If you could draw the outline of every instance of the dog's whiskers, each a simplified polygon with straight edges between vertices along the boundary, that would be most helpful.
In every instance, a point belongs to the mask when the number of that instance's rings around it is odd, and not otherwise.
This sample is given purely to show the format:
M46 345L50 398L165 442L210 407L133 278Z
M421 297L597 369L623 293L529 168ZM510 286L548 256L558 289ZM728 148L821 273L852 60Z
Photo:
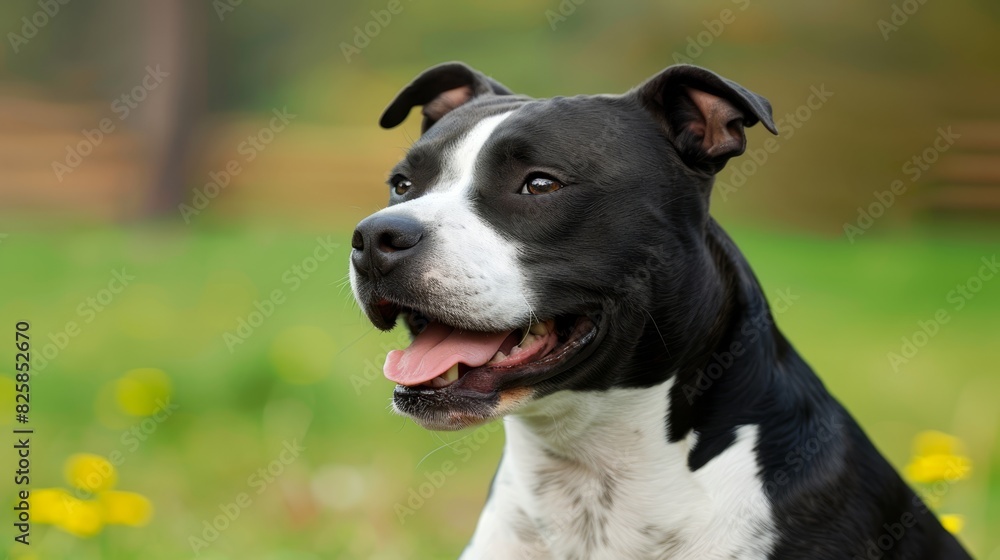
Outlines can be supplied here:
M531 325L540 321L538 317L533 310L531 306L526 299L523 294L519 294L522 300L525 304L529 312L528 324L525 328L521 339L518 344L522 344L530 332Z
M664 347L664 349L667 353L668 357L670 357L670 353L669 348L655 320L648 310L644 308L640 308L649 318L657 333Z
M414 468L418 468L425 460L438 451L446 447L450 448L453 450L455 449L451 446L469 437L471 434L466 435L452 442L446 442L435 432L431 432L435 438L443 444L428 453L416 464Z

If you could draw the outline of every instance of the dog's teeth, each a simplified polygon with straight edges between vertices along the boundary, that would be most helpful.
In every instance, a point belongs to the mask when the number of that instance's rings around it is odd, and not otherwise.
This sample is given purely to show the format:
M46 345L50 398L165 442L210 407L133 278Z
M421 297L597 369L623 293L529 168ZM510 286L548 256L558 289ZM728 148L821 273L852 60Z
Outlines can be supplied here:
M492 364L500 362L504 360L507 356L501 351L497 351L487 364Z
M441 388L451 384L440 376L430 380L427 384L433 388Z
M459 376L458 364L455 364L444 373L434 378L427 382L427 385L433 388L441 388L446 387L455 382Z
M529 331L532 335L543 336L548 333L548 323L546 322L532 324Z
M457 363L450 368L442 375L440 377L449 384L457 380L459 376L459 368Z

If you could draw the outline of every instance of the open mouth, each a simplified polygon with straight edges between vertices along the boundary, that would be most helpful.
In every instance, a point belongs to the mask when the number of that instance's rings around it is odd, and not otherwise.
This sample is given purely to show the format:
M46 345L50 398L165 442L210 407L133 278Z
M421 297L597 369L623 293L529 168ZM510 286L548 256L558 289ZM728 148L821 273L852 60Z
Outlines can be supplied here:
M494 395L499 391L533 385L560 373L571 360L597 336L597 321L585 315L567 315L533 323L523 328L494 332L480 332L457 329L414 309L383 301L377 305L382 316L400 314L414 338L409 348L389 352L384 368L385 377L399 384L397 394L404 392L461 394L465 396Z

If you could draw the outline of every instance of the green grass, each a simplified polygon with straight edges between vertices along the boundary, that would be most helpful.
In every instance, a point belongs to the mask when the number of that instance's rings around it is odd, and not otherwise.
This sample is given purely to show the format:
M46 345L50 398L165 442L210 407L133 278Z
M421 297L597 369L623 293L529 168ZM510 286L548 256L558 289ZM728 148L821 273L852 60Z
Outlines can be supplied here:
M380 375L384 350L400 346L400 334L374 332L354 306L346 282L347 231L331 236L342 244L294 289L282 276L313 253L318 235L275 230L137 228L11 234L0 247L4 273L0 278L0 313L12 342L15 320L29 320L36 354L72 320L81 330L33 379L32 422L34 427L32 481L35 488L63 486L61 466L71 453L124 454L117 487L146 494L157 508L153 522L144 528L112 527L96 538L82 540L41 524L32 528L33 552L38 559L169 559L194 557L188 540L243 491L253 500L199 557L213 559L454 558L471 534L504 439L499 429L445 435L427 432L387 411L392 385ZM980 258L996 253L996 244L928 238L864 239L858 244L741 229L735 235L774 302L782 291L797 297L777 318L778 324L896 466L907 463L912 435L929 428L953 433L966 442L974 476L951 487L939 510L964 514L968 521L961 537L976 554L985 556L1000 546L1000 536L988 529L1000 525L1000 450L996 449L1000 280L989 281L965 308L956 312L945 296L978 271ZM134 449L122 442L122 434L141 421L118 413L107 387L127 370L139 367L160 367L171 377L178 410ZM951 320L903 367L894 372L885 356L940 308L948 309ZM231 353L223 336L276 288L286 300ZM299 440L306 449L259 495L246 478L279 457L284 441ZM106 287L114 271L123 269L136 278L88 323L76 308ZM395 509L429 478L444 481L401 522ZM12 374L13 351L4 343L0 373ZM4 447L4 470L14 464L8 445ZM4 483L0 495L10 502L13 489ZM4 524L0 536L11 544L11 527ZM9 429L11 415L5 407L0 423ZM24 551L10 546L14 559Z

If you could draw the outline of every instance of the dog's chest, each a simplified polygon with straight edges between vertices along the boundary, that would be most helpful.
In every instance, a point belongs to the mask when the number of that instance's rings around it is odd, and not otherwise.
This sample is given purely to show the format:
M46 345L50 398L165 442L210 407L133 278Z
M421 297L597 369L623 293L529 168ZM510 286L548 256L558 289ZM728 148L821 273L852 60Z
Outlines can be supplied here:
M541 402L548 414L568 415L569 424L554 424L549 428L518 417L508 420L505 454L490 497L464 559L495 558L570 559L687 558L766 558L774 539L770 508L763 493L754 452L757 434L755 425L738 428L736 443L696 472L687 469L687 456L696 436L673 444L667 443L665 424L668 383L651 389L616 390L598 395L558 395L562 402ZM604 415L620 406L618 415Z

